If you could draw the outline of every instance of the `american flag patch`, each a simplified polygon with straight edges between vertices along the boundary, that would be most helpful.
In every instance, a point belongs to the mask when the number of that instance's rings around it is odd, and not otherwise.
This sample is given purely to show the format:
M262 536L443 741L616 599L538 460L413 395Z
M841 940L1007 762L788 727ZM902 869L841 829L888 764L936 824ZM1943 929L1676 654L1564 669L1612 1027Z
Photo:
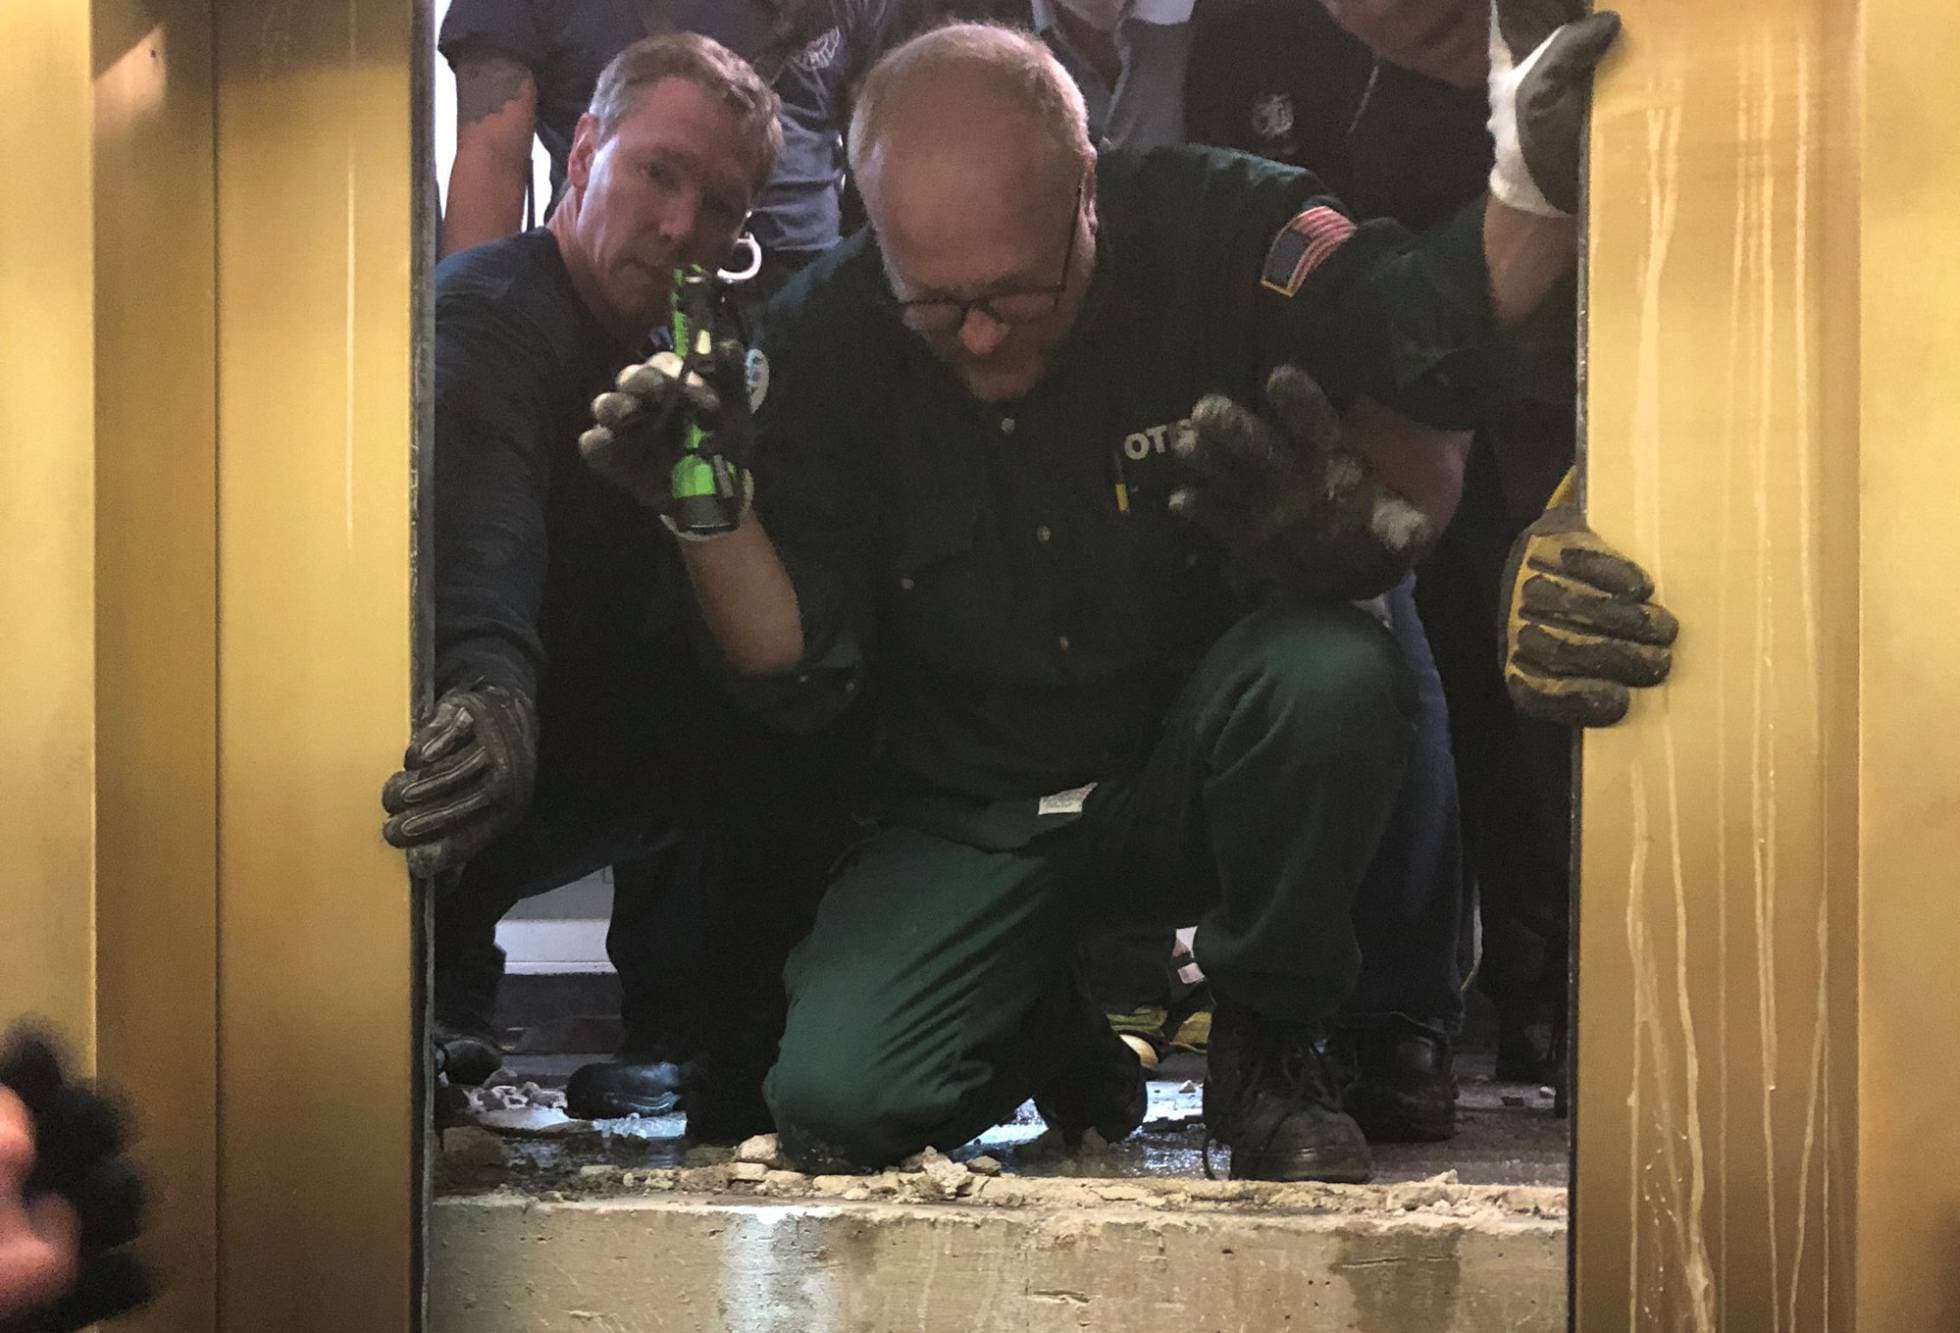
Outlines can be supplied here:
M1261 286L1290 298L1296 294L1308 276L1355 232L1355 224L1345 216L1326 206L1313 206L1294 216L1273 240L1262 271Z

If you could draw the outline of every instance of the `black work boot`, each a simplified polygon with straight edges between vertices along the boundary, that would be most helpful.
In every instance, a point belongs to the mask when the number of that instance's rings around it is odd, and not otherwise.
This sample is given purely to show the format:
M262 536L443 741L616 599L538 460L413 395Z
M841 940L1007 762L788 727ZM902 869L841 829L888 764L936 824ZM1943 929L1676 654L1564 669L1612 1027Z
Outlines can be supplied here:
M450 1085L479 1086L487 1082L503 1064L503 1053L495 1031L488 1023L452 1015L432 1021L429 1030L433 1051L434 1070L439 1075L446 1075Z
M1203 1089L1204 1117L1210 1137L1232 1148L1232 1179L1365 1183L1372 1174L1372 1157L1360 1127L1341 1107L1339 1093L1318 1043L1322 1035L1317 1025L1285 1023L1262 1016L1240 1004L1221 998L1214 1014L1208 1053L1209 1070Z
M1496 1081L1559 1085L1564 1081L1567 1039L1565 1006L1560 1002L1513 1000L1498 1004L1498 1040L1494 1077Z
M1066 1069L1033 1097L1036 1108L1048 1126L1058 1130L1067 1148L1079 1148L1087 1131L1093 1128L1107 1144L1126 1138L1142 1124L1147 1110L1147 1090L1143 1066L1136 1051L1105 1024L1088 1057Z
M624 1055L615 1060L584 1065L576 1069L566 1084L567 1112L580 1119L616 1119L636 1114L647 1118L676 1111L682 1103L683 1068L670 1061L654 1059L633 1060Z
M1348 1081L1342 1103L1370 1142L1436 1142L1455 1137L1457 1085L1453 1074L1451 1045L1447 1039L1414 1025L1400 1023L1385 1027L1344 1031L1339 1036Z

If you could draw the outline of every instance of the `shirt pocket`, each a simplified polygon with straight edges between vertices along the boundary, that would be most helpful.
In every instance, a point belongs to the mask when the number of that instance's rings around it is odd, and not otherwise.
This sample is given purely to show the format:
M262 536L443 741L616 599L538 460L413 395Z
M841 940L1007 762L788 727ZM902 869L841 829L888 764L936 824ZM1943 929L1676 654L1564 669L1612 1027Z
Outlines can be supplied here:
M989 643L998 648L1000 629L1001 577L977 549L978 501L963 495L945 503L899 505L892 532L886 601L889 644L902 658L957 671L984 668Z

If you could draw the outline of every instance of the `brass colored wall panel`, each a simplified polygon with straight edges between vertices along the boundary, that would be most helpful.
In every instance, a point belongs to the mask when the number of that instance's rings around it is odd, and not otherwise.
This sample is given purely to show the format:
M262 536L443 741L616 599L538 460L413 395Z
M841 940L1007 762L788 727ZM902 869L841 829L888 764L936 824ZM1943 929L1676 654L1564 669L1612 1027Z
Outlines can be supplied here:
M1951 5L1929 0L1867 0L1863 7L1862 263L1861 542L1861 926L1857 1293L1860 1330L1960 1329L1960 1063L1942 1048L1960 1004L1960 673L1956 671L1953 627L1960 614L1960 449L1960 271L1960 166L1953 149L1960 136L1960 32Z
M1684 625L1673 682L1641 699L1626 726L1588 736L1584 747L1575 1233L1579 1328L1815 1330L1849 1325L1856 1109L1858 388L1855 7L1846 0L1628 0L1626 41L1600 81L1594 110L1589 269L1588 505L1594 527L1646 563Z
M30 1010L54 1021L74 1047L92 1059L94 1032L94 760L93 287L91 255L89 25L87 6L42 0L0 6L0 100L15 121L0 144L0 287L0 604L5 616L5 646L0 649L0 973L0 1019Z
M97 836L99 1065L140 1107L143 1161L157 1185L145 1250L170 1277L158 1302L126 1324L133 1329L172 1330L214 1327L216 1247L216 485L213 119L209 0L95 0L94 89Z
M376 1333L408 1326L415 1200L410 899L402 862L378 838L378 783L399 761L408 715L411 318L411 0L329 0L301 5L226 0L217 7L220 774L220 1312L229 1331L344 1328Z

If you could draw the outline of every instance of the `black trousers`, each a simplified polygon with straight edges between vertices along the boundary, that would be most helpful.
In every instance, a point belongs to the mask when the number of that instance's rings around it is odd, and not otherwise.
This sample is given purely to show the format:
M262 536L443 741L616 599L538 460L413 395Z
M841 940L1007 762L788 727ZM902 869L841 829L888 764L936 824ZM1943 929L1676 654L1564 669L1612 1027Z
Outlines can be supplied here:
M721 1027L766 1025L768 1009L780 1009L781 963L808 925L828 871L858 833L852 810L854 742L839 735L820 738L745 738L707 780L662 762L616 759L603 766L542 765L531 815L469 863L456 887L436 902L433 931L436 1021L458 1026L489 1026L505 961L495 939L496 924L516 903L611 865L615 897L606 948L620 979L626 1056L686 1060Z
M1570 729L1518 714L1502 682L1499 633L1502 574L1510 546L1527 521L1508 508L1494 456L1481 435L1469 459L1464 495L1454 520L1419 573L1417 594L1448 701L1463 821L1463 848L1478 897L1484 944L1477 985L1497 1004L1550 1014L1564 1009L1569 960L1572 740Z

